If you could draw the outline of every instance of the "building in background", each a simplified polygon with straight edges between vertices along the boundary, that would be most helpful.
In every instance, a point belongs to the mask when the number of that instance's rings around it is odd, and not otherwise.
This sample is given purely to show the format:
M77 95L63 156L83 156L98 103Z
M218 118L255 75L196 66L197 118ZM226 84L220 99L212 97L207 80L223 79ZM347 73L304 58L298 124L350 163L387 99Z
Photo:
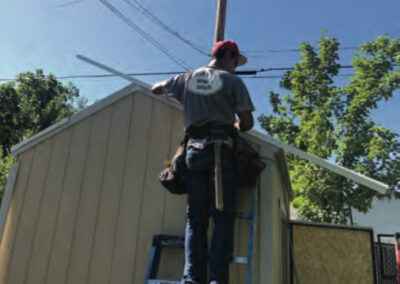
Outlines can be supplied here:
M356 225L372 227L374 230L375 234L393 234L400 231L400 199L389 199L385 198L380 200L376 199L373 202L372 207L369 212L365 214L357 211L353 209L353 220Z

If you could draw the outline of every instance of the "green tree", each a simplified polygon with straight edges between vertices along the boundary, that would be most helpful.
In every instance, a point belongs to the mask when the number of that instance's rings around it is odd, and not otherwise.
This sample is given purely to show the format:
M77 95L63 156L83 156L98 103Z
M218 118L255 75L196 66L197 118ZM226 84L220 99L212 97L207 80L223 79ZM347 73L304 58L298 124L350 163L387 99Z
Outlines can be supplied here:
M335 38L324 37L320 39L318 51L306 42L300 46L301 58L291 71L285 73L280 85L288 94L283 95L273 92L269 95L273 110L272 115L262 115L259 120L263 128L272 135L287 143L293 144L301 149L362 173L390 185L392 190L398 185L400 174L400 146L399 135L380 125L372 119L371 112L378 108L380 102L390 100L400 87L400 40L381 37L360 47L353 60L354 74L344 86L339 86L334 82L340 70L338 50L340 45ZM288 160L295 196L293 204L301 216L312 221L339 223L347 223L349 208L354 208L362 212L368 212L374 197L382 197L375 192L305 161L289 155Z
M77 88L71 84L64 84L59 81L52 75L45 75L41 69L34 72L28 72L19 74L15 82L0 85L0 143L6 156L10 151L11 147L23 139L28 137L44 129L79 110L85 106L88 101L83 98L79 97L79 92Z
M14 82L0 85L0 143L2 152L9 153L11 146L17 143L23 137L25 128L23 126L29 123L28 116L23 113L21 109L21 97L16 91Z
M28 72L19 74L14 82L1 84L0 89L0 195L2 195L4 188L6 175L11 164L12 160L10 153L12 146L23 140L80 110L86 106L87 100L79 96L79 92L77 88L70 83L65 85L59 81L52 75L45 75L41 69L34 72Z
M3 195L7 180L7 177L10 169L14 161L13 157L11 155L3 156L3 153L1 149L0 150L0 200L2 200Z
M64 118L71 115L76 111L75 104L79 96L79 90L71 84L64 85L52 75L45 75L42 70L38 70L34 73L30 72L20 74L17 78L16 83L16 90L21 99L22 112L29 117L28 123L24 125L24 127L28 135L39 132Z

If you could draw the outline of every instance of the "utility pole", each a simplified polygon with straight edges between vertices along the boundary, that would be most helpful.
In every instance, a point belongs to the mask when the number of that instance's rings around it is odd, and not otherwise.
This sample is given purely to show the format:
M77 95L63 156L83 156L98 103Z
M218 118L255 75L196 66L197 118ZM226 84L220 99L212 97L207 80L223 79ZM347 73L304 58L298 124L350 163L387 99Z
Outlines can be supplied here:
M225 30L226 18L227 4L227 0L217 0L217 4L216 23L215 28L214 43L218 41L224 40Z
M223 192L221 176L221 158L220 154L221 150L221 144L222 143L218 142L214 144L215 161L214 174L215 172L214 179L215 185L214 189L215 197L215 208L222 211L224 207L223 196ZM214 43L220 41L224 40L225 29L226 17L227 4L227 0L217 0L217 4L216 21L215 28Z

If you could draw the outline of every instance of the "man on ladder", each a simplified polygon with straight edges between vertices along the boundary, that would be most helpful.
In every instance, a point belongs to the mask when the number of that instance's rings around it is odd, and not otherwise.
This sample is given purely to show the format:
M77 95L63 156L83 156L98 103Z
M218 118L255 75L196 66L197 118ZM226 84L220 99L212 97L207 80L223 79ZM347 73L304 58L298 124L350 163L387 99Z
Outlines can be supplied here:
M248 131L253 127L253 115L254 107L246 87L241 79L235 75L235 69L239 66L245 64L247 60L240 52L237 44L232 41L219 41L214 44L212 51L213 58L209 65L154 85L152 89L153 93L158 95L169 94L184 106L184 114L185 132L187 139L186 165L188 169L185 179L185 185L188 194L187 221L185 233L185 263L183 279L183 284L194 283L203 284L207 283L207 261L209 261L209 283L216 284L229 284L229 264L232 259L233 251L233 238L237 191L238 177L233 150L235 130ZM209 254L207 246L207 237L208 225L210 215L214 221L214 229Z

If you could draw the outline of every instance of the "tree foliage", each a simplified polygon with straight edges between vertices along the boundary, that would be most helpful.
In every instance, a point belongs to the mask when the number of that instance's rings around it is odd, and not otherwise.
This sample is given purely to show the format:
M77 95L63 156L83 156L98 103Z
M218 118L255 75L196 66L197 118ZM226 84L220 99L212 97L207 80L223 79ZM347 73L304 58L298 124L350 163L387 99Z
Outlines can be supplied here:
M64 84L59 81L52 75L45 75L41 69L34 72L28 72L19 74L14 82L0 84L0 186L0 194L4 190L5 178L11 163L10 153L12 146L34 134L48 127L66 117L71 115L78 110L85 107L87 100L79 96L79 92L77 88L71 84Z
M398 185L400 174L400 142L398 134L380 125L373 119L371 112L378 108L380 102L389 100L399 92L400 84L400 40L381 37L360 47L352 62L354 73L347 82L339 86L337 79L340 71L339 56L339 43L335 38L324 37L320 40L318 50L307 43L301 44L301 58L292 71L286 72L280 84L287 94L283 95L274 92L270 93L270 99L273 109L272 115L262 115L259 120L263 128L272 135L287 143L293 144L301 149L386 183L393 189ZM348 219L348 208L354 208L364 213L370 209L372 201L376 196L381 197L375 192L303 160L289 156L289 165L295 197L293 204L301 216L312 221L346 223Z
M11 155L3 156L3 153L1 149L0 150L0 200L2 200L3 195L7 180L7 177L10 169L14 161Z

